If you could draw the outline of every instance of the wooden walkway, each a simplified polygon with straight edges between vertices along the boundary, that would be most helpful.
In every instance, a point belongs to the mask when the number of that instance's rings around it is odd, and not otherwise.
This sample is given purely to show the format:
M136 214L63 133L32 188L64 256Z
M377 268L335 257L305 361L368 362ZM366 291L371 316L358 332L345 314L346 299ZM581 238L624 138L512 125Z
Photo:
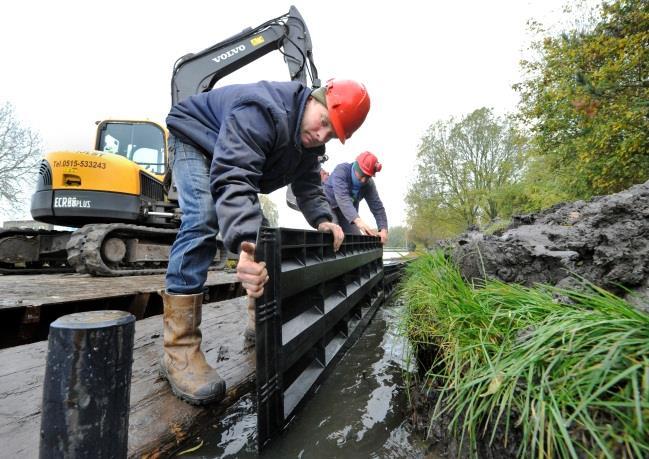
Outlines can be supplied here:
M104 278L75 274L28 275L0 275L0 348L46 340L50 323L64 315L82 311L111 309L131 312L138 320L162 313L162 301L158 293L164 289L164 275L158 275ZM240 296L244 293L237 280L235 272L217 271L210 271L205 285L209 302L220 301Z
M129 424L129 457L154 457L167 454L171 451L206 419L217 415L244 394L253 389L255 368L253 347L246 349L243 337L246 321L246 297L239 297L234 299L203 305L203 349L210 364L215 366L226 382L227 396L221 403L205 408L195 407L178 400L171 392L167 383L158 376L158 362L162 354L162 316L156 316L137 321L136 328L130 401L131 405ZM22 458L38 457L39 448L42 389L46 360L47 340L36 343L0 350L0 431L1 457Z
M109 277L94 277L87 275L73 273L69 274L29 275L0 275L0 310L4 310L25 307L33 307L118 297L142 293L151 293L161 291L164 287L164 275ZM236 282L236 276L235 272L215 271L209 271L206 287L217 284L230 284Z

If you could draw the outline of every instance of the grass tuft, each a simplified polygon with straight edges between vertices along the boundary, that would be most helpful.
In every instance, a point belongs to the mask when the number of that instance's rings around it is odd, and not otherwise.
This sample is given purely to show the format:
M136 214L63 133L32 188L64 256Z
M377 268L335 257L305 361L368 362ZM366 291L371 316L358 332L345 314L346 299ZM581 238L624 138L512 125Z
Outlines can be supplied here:
M437 422L445 413L453 419L448 427L476 455L478 441L494 441L497 427L505 430L505 439L510 437L512 428L520 429L523 437L518 453L520 457L599 457L618 458L649 457L649 316L635 309L621 298L593 285L580 292L545 286L533 288L493 281L474 286L465 282L457 268L441 253L422 256L410 264L401 289L406 302L402 327L414 350L432 348L439 350L423 384L440 392L430 423Z

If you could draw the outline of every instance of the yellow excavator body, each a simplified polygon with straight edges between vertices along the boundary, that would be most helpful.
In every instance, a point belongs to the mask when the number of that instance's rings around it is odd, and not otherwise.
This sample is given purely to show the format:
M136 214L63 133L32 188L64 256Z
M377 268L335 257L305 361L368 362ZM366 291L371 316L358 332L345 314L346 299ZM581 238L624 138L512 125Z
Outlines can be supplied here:
M32 198L31 212L34 219L56 225L78 227L91 223L132 223L163 227L178 226L171 213L165 218L149 215L174 207L168 200L163 188L163 182L167 158L167 131L161 124L145 120L106 120L98 124L95 149L90 151L59 151L47 153L41 162L36 191Z
M48 153L42 158L50 165L52 176L52 190L76 190L99 191L139 195L141 190L139 177L142 171L161 181L163 176L157 176L148 172L141 166L122 156L111 153L96 151L85 152L73 151L57 151Z

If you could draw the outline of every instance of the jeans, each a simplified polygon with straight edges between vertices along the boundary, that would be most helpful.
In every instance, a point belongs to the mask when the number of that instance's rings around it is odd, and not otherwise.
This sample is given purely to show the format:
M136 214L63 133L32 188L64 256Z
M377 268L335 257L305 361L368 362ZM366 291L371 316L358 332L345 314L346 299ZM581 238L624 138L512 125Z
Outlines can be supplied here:
M210 160L196 148L179 140L170 134L169 145L173 155L170 159L173 177L178 191L179 206L182 211L182 218L179 232L171 248L166 276L166 289L168 293L185 294L193 294L202 292L209 266L216 253L216 237L219 231L215 206L210 189Z
M333 211L333 222L339 225L342 229L345 234L363 235L358 227L353 223L348 222L338 207L332 209Z

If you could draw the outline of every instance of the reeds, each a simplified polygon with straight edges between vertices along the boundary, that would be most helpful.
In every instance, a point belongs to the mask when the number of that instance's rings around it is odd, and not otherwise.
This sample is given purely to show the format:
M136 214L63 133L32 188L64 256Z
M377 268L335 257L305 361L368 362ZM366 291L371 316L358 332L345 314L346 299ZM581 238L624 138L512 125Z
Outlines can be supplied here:
M415 349L434 345L438 350L437 359L427 373L424 385L439 392L431 422L438 422L443 415L452 419L448 428L463 443L468 441L469 451L476 455L478 441L494 441L497 431L505 433L498 441L510 442L513 427L523 434L518 453L519 457L560 458L568 457L649 458L649 317L618 297L591 284L585 284L582 293L545 286L532 288L492 281L474 287L463 280L457 268L440 253L423 256L410 265L402 288L406 302L403 329Z

